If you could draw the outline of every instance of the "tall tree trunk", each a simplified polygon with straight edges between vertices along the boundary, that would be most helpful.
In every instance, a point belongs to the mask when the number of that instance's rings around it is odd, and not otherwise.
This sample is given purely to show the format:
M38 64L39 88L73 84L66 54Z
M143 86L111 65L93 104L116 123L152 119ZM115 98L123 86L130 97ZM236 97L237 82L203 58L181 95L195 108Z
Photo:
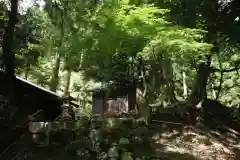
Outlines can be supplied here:
M59 80L59 73L60 67L61 57L59 51L57 51L55 55L55 59L54 66L53 70L52 77L50 85L50 90L54 92L56 92L58 86ZM64 35L63 17L62 15L61 20L61 24L60 28L61 32L61 39L60 39L58 47L60 48L62 46Z
M14 82L15 78L14 73L14 63L15 55L12 48L14 37L14 29L17 22L17 16L18 4L18 0L11 0L11 10L9 14L9 18L7 28L6 26L5 31L3 39L3 46L2 44L3 51L3 60L5 72L6 73L5 78L5 87L4 89L6 93L8 96L12 96L14 89Z
M50 90L54 92L56 92L59 81L59 75L60 63L61 59L59 53L56 53L55 58L54 66L52 74L52 77L50 85Z
M71 73L72 73L70 69L68 69L66 74L65 77L66 75L65 79L66 77L65 82L66 82L64 90L64 96L67 96L69 91L70 84L71 80Z
M52 77L50 85L50 90L54 92L56 92L58 86L59 80L59 74L61 58L59 51L59 49L56 53L55 57L55 61L53 70ZM64 17L65 9L64 11L60 10L59 9L60 13L60 17L56 17L61 19L59 20L61 21L55 20L57 19L52 19L56 26L59 27L61 36L60 39L58 47L58 49L62 47L62 45L64 38Z
M130 93L128 93L128 111L133 111L136 107L136 87L134 84L131 88Z
M186 100L188 94L187 91L186 77L186 73L184 72L182 72L183 78L183 95Z
M136 74L135 58L136 57L132 56L131 66L130 70L131 69L130 73L131 73L130 77L132 77L131 87L130 88L130 92L128 94L128 111L133 111L135 110L137 106L136 105L136 91L137 87L136 78L135 72Z
M30 69L30 65L27 65L24 71L24 77L27 81L29 75Z
M146 76L144 64L142 57L141 56L138 60L138 67L137 65L138 74L140 78L140 82L138 86L136 88L136 109L139 114L140 112L140 108L144 106L144 108L146 103L147 105L147 88L148 90L147 86L146 79L145 75Z
M216 31L217 31L215 24L217 23L219 17L218 15L219 5L218 1L214 0L210 0L208 1L204 1L203 6L206 11L202 12L203 15L202 15L206 20L206 27L208 32L205 38L205 40L209 43L214 44L214 46L212 49L212 53L218 53L219 51L219 47L217 41L218 35ZM197 103L202 100L203 100L207 97L206 92L206 87L209 76L210 75L211 55L208 55L207 57L207 61L205 64L204 62L199 64L197 67L197 75L195 85L190 96L190 100L195 103Z
M24 76L24 77L27 81L28 77L29 72L27 71L25 71Z
M199 103L201 101L206 99L207 97L206 88L209 76L210 76L210 64L207 64L203 62L198 66L197 75L196 77L194 86L190 96L189 99L191 103L191 104L195 105Z
M214 84L212 84L212 98L216 98L216 93L214 89Z
M222 68L222 62L221 55L220 55L223 50L224 46L222 44L218 45L221 46L219 48L219 52L217 53L217 57L219 65L220 71L221 69L220 76L220 80L217 94L216 95L216 100L218 100L221 92L223 80L224 73L222 71L223 66Z
M164 92L167 103L172 103L176 102L176 97L174 91L175 91L174 80L173 66L172 61L169 57L165 55L163 58L162 65L164 81L165 81L165 85L164 83L163 86L165 89L161 92Z
M197 75L196 77L194 86L191 93L189 97L190 106L188 109L190 116L189 123L193 125L195 125L197 122L197 115L198 117L197 111L197 107L200 102L202 102L207 99L207 93L206 89L208 81L211 71L210 65L211 63L211 59L209 56L208 59L207 63L204 62L200 64L199 65L197 69Z

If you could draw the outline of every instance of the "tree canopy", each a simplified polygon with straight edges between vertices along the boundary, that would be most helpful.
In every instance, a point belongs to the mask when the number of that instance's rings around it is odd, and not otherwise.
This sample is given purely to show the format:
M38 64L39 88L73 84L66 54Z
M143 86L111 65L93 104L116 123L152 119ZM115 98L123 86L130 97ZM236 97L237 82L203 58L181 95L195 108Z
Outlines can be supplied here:
M15 67L18 74L24 73L25 78L31 78L44 85L49 85L52 90L58 90L67 85L79 85L70 83L71 72L78 73L83 81L108 82L114 82L120 85L129 84L134 84L147 90L152 94L158 93L156 97L160 94L163 86L167 85L174 97L183 96L182 82L182 72L187 73L187 86L188 94L201 99L210 94L215 93L218 99L228 91L222 89L226 82L224 77L238 72L239 62L238 36L239 24L238 2L233 0L228 2L215 0L207 1L169 0L159 1L130 1L126 0L116 1L68 1L64 0L54 1L47 0L43 9L37 4L29 8L26 13L20 15L16 28L13 50L16 58ZM6 27L9 10L2 2L1 6L4 10L1 19L1 28ZM204 64L209 70L209 75L205 75L205 80L197 79L204 77L200 68ZM201 87L193 86L200 81L206 81ZM64 80L60 80L66 71ZM3 28L1 34L3 38ZM228 83L236 83L232 81Z

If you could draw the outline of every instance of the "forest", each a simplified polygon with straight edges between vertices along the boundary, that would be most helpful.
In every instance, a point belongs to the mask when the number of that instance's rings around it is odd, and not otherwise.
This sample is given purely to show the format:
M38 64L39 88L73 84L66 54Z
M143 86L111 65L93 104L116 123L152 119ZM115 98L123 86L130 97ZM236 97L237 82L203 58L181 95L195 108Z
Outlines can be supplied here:
M26 0L0 0L0 49L1 59L0 90L0 131L12 130L21 119L27 118L30 125L29 114L34 112L30 107L36 104L35 99L49 97L42 95L23 99L26 90L20 89L14 75L44 88L63 97L68 97L75 102L68 105L66 114L72 120L67 120L63 117L57 122L46 123L47 127L41 127L41 133L30 133L25 130L23 138L19 138L21 134L16 131L15 146L0 148L0 159L26 160L49 159L88 159L135 160L160 159L179 160L183 159L196 160L240 160L240 18L240 0L235 0ZM94 97L92 91L100 88L110 95L119 96L121 91L131 92L133 96L128 96L128 112L119 114L101 113L100 118L92 113ZM46 107L51 107L49 102L42 104L48 112L50 117L58 113ZM9 132L2 133L1 137L8 136ZM27 6L27 2L32 4Z

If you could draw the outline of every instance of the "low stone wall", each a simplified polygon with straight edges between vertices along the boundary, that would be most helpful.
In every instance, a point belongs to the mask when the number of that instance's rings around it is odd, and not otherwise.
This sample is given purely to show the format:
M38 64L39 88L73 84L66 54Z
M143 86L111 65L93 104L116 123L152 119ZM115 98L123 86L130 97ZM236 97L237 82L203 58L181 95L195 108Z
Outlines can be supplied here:
M33 122L29 124L29 132L32 133L36 133L34 134L44 132L56 131L59 131L64 129L71 130L73 131L78 129L84 127L84 125L81 121L81 123L78 121L68 121L70 122L66 121L60 121L58 122Z
M88 123L89 120L84 122L82 121L67 121L47 122L33 122L29 124L28 129L29 131L32 135L32 139L35 144L42 146L47 146L51 144L54 144L65 145L70 141L74 141L76 136L76 135L81 136L81 134L88 130L89 127Z

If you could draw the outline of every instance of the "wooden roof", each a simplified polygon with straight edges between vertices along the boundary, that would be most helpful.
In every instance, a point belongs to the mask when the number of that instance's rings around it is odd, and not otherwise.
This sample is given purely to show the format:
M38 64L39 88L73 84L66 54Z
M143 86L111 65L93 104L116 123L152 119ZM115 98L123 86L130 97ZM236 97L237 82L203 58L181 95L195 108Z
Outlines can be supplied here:
M62 97L54 92L51 91L45 88L28 81L18 76L14 76L16 77L16 92L18 92L20 94L28 94L33 96L40 101L42 100L45 101L50 101L58 103L60 106L63 102ZM4 72L3 69L0 69L0 78L2 82L4 76ZM4 83L3 81L2 83Z

